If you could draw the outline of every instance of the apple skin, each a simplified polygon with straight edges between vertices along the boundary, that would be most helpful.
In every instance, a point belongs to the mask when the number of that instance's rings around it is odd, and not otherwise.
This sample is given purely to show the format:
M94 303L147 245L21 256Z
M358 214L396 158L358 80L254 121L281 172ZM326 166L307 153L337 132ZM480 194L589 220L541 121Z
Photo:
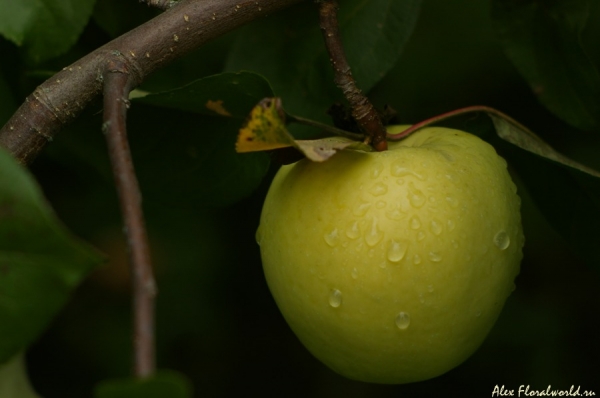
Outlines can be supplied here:
M399 142L389 142L389 151L379 152L341 151L323 164L304 160L282 167L274 179L265 201L257 234L266 280L273 297L291 329L313 355L339 374L360 381L395 384L425 380L443 374L466 360L481 344L497 319L506 299L514 289L514 280L518 273L524 240L521 223L519 198L504 161L490 145L473 135L452 129L434 127L420 130ZM395 133L407 127L395 126L387 130Z

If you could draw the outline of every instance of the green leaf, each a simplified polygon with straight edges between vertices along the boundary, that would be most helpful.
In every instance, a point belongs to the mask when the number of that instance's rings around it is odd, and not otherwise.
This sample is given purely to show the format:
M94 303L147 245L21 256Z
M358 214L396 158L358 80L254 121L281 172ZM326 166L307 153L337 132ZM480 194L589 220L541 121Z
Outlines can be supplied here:
M29 57L37 62L48 59L66 52L76 41L91 15L95 0L0 0L0 33L18 45L23 45Z
M35 2L24 0L20 1L8 0L0 0L0 10L3 10L0 14L0 33L2 36L18 45L22 44L28 31L33 23L38 9Z
M67 300L71 291L90 270L101 261L99 255L89 247L71 236L55 217L32 178L4 149L0 149L0 363L5 361L32 343L45 328L51 319Z
M331 104L342 99L341 91L334 85L332 69L318 24L318 12L315 4L307 2L268 19L258 21L244 29L238 37L229 56L226 68L230 70L253 70L263 75L268 79L277 95L282 97L287 109L292 113L323 121L327 119L326 111ZM421 0L370 0L346 0L340 5L339 20L343 43L353 74L362 90L367 91L390 70L398 58L413 29L419 12Z
M97 386L95 390L95 398L192 398L192 392L191 382L184 376L178 372L163 370L146 379L124 379L104 381Z
M145 198L176 206L227 206L252 193L262 179L268 168L269 158L265 153L239 154L235 153L235 141L243 119L247 116L258 100L273 95L269 85L262 77L252 73L242 72L211 76L196 81L182 88L136 98L128 116L131 147L135 165Z
M38 398L39 396L33 391L28 378L25 365L24 355L23 353L19 353L5 363L0 365L0 397L13 398Z
M600 270L600 253L597 246L600 241L600 233L595 222L589 220L600 220L600 172L577 162L558 152L534 134L497 115L488 113L492 120L498 136L514 145L509 150L511 154L511 162L515 167L537 205L548 221L562 236L580 256L596 269Z
M110 35L114 38L131 30L145 22L161 11L157 9L143 4L136 1L108 0L98 0L95 5L93 12L93 18L94 22Z
M249 72L241 72L239 73L227 73L206 77L195 81L183 87L160 93L145 95L140 92L141 97L135 98L137 102L211 116L227 116L245 119L252 108L263 98L272 96L272 91L268 83L262 76Z
M557 0L549 2L541 2L533 0L492 0L492 14L495 28L506 53L546 107L566 122L582 130L591 130L600 128L600 74L597 68L588 57L581 44L581 37L592 4L591 0Z
M4 125L5 122L9 120L9 119L17 108L14 98L1 71L0 72L0 126Z

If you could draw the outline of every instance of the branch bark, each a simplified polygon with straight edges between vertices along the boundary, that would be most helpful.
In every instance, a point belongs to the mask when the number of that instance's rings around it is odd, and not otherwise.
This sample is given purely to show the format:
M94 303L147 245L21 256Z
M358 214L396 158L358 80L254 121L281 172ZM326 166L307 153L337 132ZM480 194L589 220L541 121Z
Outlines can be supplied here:
M122 36L110 42L71 65L67 67L39 86L25 101L12 117L0 130L0 145L6 148L23 164L30 163L64 126L75 119L91 101L101 93L105 67L109 60L123 62L129 71L132 88L138 85L152 72L185 55L211 40L262 16L288 7L305 0L183 0L155 18Z
M377 111L368 99L357 86L346 57L343 47L337 17L338 7L339 9L338 0L318 0L319 5L320 27L322 31L326 46L334 72L334 82L341 89L351 108L353 116L362 132L369 136L371 144L377 151L382 151L387 149L386 130Z
M106 137L108 150L124 222L124 229L128 244L132 279L133 303L133 315L134 375L140 378L148 377L155 372L155 340L154 336L156 287L151 263L149 246L141 204L141 196L133 165L127 138L126 116L129 105L128 95L131 89L131 75L124 61L117 60L108 63L104 76L104 112L103 131Z

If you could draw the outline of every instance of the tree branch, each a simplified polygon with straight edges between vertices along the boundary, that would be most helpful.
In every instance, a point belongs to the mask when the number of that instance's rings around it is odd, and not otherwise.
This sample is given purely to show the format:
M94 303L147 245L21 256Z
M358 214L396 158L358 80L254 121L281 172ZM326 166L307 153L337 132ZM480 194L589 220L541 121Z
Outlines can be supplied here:
M151 264L150 253L141 204L141 196L130 153L126 130L126 115L129 104L128 96L131 89L131 75L125 61L110 61L104 76L104 119L103 126L121 208L129 250L133 289L134 355L134 374L141 378L150 376L155 370L155 346L154 331L155 317L154 304L156 292L155 283Z
M52 138L68 123L75 119L90 102L101 93L104 68L107 62L118 57L129 71L132 88L138 85L152 72L189 53L209 41L264 15L286 8L304 0L181 0L178 4L148 22L110 42L71 65L67 67L42 84L30 95L7 123L0 130L0 145L6 148L22 163L26 164L32 161Z
M387 149L386 135L386 130L382 123L380 116L369 100L361 91L357 86L348 63L342 44L337 17L337 12L339 7L338 0L318 0L319 6L320 26L334 71L334 82L342 91L351 106L353 119L355 119L362 132L371 137L371 145L378 151L382 151Z

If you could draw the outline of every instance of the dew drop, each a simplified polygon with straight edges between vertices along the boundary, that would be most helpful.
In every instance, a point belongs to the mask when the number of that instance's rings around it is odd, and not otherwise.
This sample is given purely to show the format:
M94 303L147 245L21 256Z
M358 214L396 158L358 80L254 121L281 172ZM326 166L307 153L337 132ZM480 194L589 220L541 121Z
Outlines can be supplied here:
M404 166L403 166L402 162L397 161L391 164L391 175L397 177L403 177L412 174L412 170Z
M365 240L367 244L368 245L372 247L374 246L381 241L383 237L383 233L378 227L377 218L373 217L371 224L371 225L365 236Z
M494 236L493 241L496 246L501 250L504 250L508 248L510 244L510 238L507 233L503 230L501 230Z
M355 221L351 223L351 224L346 230L346 236L351 239L357 239L360 235L360 230L358 221Z
M455 249L459 247L458 242L457 244L456 240L451 240L451 245L452 243L453 248L455 248Z
M370 173L370 177L373 179L376 179L380 175L384 168L383 164L379 163L377 163Z
M385 194L388 190L388 188L386 184L380 182L375 184L368 191L374 196L380 196Z
M378 201L376 204L376 208L379 209L385 208L385 207L387 203L384 201Z
M428 285L427 288L428 292L431 293L435 290L434 289L433 285Z
M421 257L417 254L415 254L413 258L413 263L416 265L420 264L422 260L421 261Z
M353 279L357 279L358 275L358 272L356 268L353 268L352 273L351 271L351 275Z
M417 240L420 241L424 240L426 235L425 234L423 231L419 231L417 235Z
M379 267L383 269L386 268L386 262L381 262L379 265Z
M455 225L456 226L454 221L452 220L448 220L447 223L447 227L449 231L453 231L455 229Z
M399 312L395 319L395 323L399 330L405 330L409 327L410 323L410 317L408 313L404 312Z
M408 198L410 203L413 207L418 208L422 207L425 203L426 199L424 195L420 190L416 188L412 182L410 182L409 185L409 189Z
M342 302L342 294L338 289L334 289L330 292L329 299L329 305L334 308L339 308Z
M259 228L256 231L255 236L256 242L260 247L262 240L262 230L259 224Z
M399 242L395 240L391 240L388 250L387 255L388 260L395 263L401 261L404 257L406 253L408 245L404 242Z
M395 207L386 211L385 214L386 218L390 219L391 220L398 221L402 219L407 215L401 211L398 207L399 206L395 206Z
M442 259L442 255L438 252L434 251L430 251L428 255L429 259L433 262L440 262Z
M332 232L327 233L324 235L324 239L329 246L333 247L337 245L339 243L340 239L339 234L337 228L336 228L331 231Z
M436 235L440 235L442 232L442 226L440 222L436 220L432 220L430 224L430 229L432 233Z
M409 222L410 223L410 227L415 230L420 228L421 226L421 222L419 218L416 216L412 216Z
M448 196L445 198L448 203L449 203L451 207L455 208L458 207L458 202L454 197Z
M400 178L399 177L396 181L397 184L400 185L404 185L405 181L404 179Z
M360 204L354 208L353 214L356 216L364 216L367 212L369 209L371 205L371 203L362 203Z
M404 166L402 161L397 161L391 164L391 172L392 176L399 177L403 177L411 175L417 177L418 179L423 181L425 178L421 175L420 174L415 172L411 169Z

